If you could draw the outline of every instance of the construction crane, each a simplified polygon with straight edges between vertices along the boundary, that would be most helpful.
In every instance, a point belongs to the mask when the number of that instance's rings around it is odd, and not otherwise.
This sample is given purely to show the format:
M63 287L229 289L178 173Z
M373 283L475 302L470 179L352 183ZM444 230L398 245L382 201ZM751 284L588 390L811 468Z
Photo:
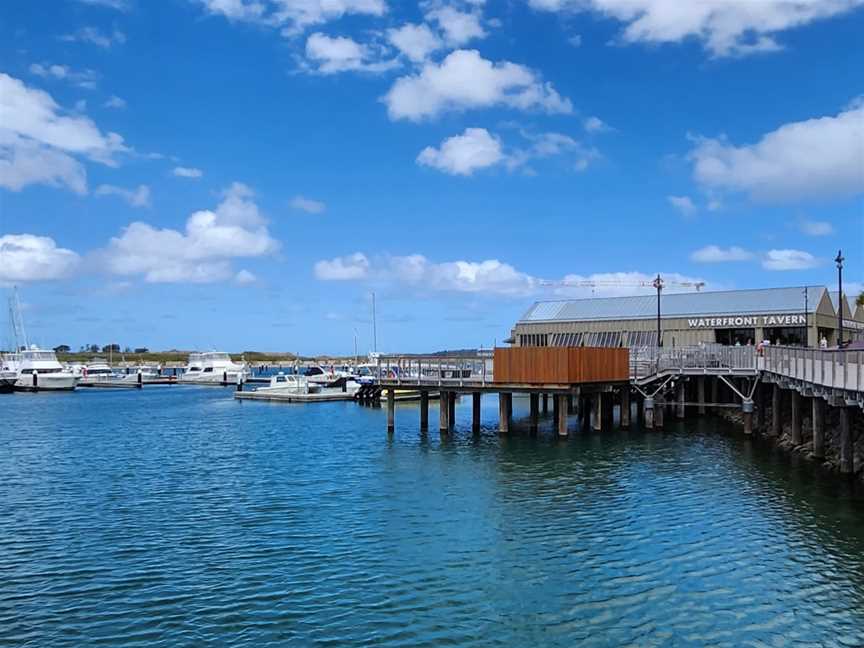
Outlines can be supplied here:
M569 287L588 287L592 288L599 287L651 287L655 289L657 294L657 346L662 348L661 309L661 294L664 287L670 286L694 288L698 293L705 286L705 282L665 281L659 273L653 281L635 281L631 282L611 280L541 280L539 285L546 286Z

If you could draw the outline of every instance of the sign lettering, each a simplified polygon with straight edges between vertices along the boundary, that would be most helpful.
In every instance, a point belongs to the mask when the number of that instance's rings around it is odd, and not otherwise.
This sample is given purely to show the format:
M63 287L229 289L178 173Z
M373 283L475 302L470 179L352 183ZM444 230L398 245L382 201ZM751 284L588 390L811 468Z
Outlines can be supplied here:
M783 326L806 326L806 317L802 314L790 314L785 315L744 316L728 317L693 318L687 320L688 328L734 328L764 326L762 327Z

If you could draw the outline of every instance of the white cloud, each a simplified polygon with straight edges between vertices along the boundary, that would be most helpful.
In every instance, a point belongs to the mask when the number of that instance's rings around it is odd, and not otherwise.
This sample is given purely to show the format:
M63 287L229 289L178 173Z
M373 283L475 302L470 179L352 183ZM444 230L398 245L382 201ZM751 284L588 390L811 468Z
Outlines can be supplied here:
M86 171L78 161L64 152L0 128L0 186L13 191L19 191L30 184L41 184L57 187L65 187L78 194L82 195L87 193Z
M370 267L369 259L363 254L359 252L348 256L340 257L329 260L322 260L315 263L314 268L315 277L320 280L329 281L357 280L367 278Z
M527 147L522 145L505 149L500 137L482 128L467 128L462 134L445 139L438 148L429 146L422 150L416 159L417 164L433 167L448 174L470 176L477 170L503 164L510 171L522 168L529 175L536 172L527 165L533 160L566 155L575 157L574 168L579 171L583 170L595 159L601 156L595 149L585 147L570 136L555 132L537 133L522 131L521 135L528 143Z
M686 196L667 196L667 201L681 213L682 215L689 216L693 214L697 211L697 208L690 197Z
M495 259L480 261L455 261L436 263L422 255L386 256L371 261L365 254L358 252L350 256L321 261L315 264L315 275L320 280L361 280L376 283L402 285L422 293L433 292L471 293L522 298L532 296L553 294L558 296L639 294L654 291L651 287L652 275L635 272L601 273L585 276L570 274L549 286L541 279L518 270L511 265ZM676 286L674 282L686 281L692 284L701 280L674 273L664 274L670 292L693 290L693 287Z
M773 36L779 32L850 11L864 4L864 0L700 0L696 1L676 0L527 0L534 9L553 11L591 11L626 23L622 38L626 42L670 43L692 38L699 39L713 56L737 56L760 52L775 51L782 48Z
M203 171L197 168L177 166L172 171L173 175L179 177L196 179L203 176Z
M235 183L223 193L223 200L213 211L205 210L194 212L187 220L184 231L157 228L142 222L132 222L119 237L112 238L107 248L97 255L110 273L125 276L142 275L145 281L154 283L177 282L203 283L226 280L236 277L229 261L234 258L265 256L278 250L279 244L270 236L265 219L260 214L250 189L241 183Z
M814 268L820 265L821 261L808 252L791 249L774 249L767 252L762 262L762 267L767 270L777 271L800 270Z
M694 177L705 187L744 192L758 200L779 202L804 198L847 196L864 192L864 101L859 100L837 115L786 124L764 136L755 144L737 147L721 139L700 139L689 155L694 164Z
M221 15L232 21L240 21L253 22L281 28L284 35L291 36L298 34L310 26L321 24L340 18L347 14L381 16L386 12L387 6L384 0L199 0L200 4L211 14Z
M571 113L572 106L569 100L560 96L550 83L543 83L535 72L524 66L507 61L496 63L482 58L477 50L458 50L451 53L439 64L427 62L418 74L399 78L383 98L391 119L408 119L417 121L436 116L447 110L464 110L474 108L487 108L501 105L522 110L536 109L552 113Z
M747 261L753 259L754 255L750 252L738 246L733 246L725 249L715 245L708 245L693 252L690 256L692 261L700 263L717 263Z
M95 161L112 166L116 166L113 156L118 153L130 151L123 143L123 138L115 133L103 134L90 119L84 116L64 116L61 109L48 93L37 89L29 88L21 81L0 72L0 129L66 152L82 154Z
M817 237L830 235L834 233L834 228L830 222L822 221L801 220L798 224L801 231L807 235Z
M500 139L482 128L466 128L463 134L451 137L443 141L440 148L426 147L418 156L416 160L418 164L429 166L449 174L471 176L476 170L489 167L500 163L504 158Z
M387 40L409 59L415 62L422 62L432 53L443 46L442 42L426 24L417 25L408 23L398 28L387 29Z
M58 247L53 239L29 234L8 234L0 237L0 282L33 281L60 279L70 274L79 263L80 259L76 253L70 250Z
M257 277L252 273L248 270L242 269L236 274L233 281L239 285L247 285L253 283L257 281Z
M582 36L578 34L572 36L567 39L570 44L574 47L579 48L582 44Z
M151 204L151 193L150 188L146 185L140 185L134 189L127 189L112 185L104 184L97 187L93 194L97 196L118 196L128 203L130 206L138 208L149 207Z
M428 20L436 22L443 33L448 44L455 46L461 46L474 39L482 39L487 35L480 22L479 16L475 13L464 12L446 4L430 11L425 15Z
M395 61L386 61L378 60L376 55L369 46L359 43L348 37L330 37L324 34L317 32L310 35L306 43L305 53L307 60L313 63L316 71L322 74L330 74L349 71L356 71L376 73L385 71L399 64Z
M115 95L111 95L109 99L104 102L103 106L107 108L118 109L123 109L127 107L127 102L123 99Z
M320 214L326 212L326 203L307 198L301 195L298 195L291 199L290 205L292 208L312 214Z
M131 8L131 4L129 0L78 0L80 3L108 8L120 11L129 11Z
M585 130L590 133L596 133L605 132L611 130L609 126L599 118L595 116L590 116L583 121L583 125Z
M553 291L556 296L569 298L588 297L605 297L649 294L656 295L656 288L652 287L657 273L652 274L633 271L596 273L589 275L568 274L554 286ZM661 272L660 274L664 282L664 293L694 292L699 284L702 289L709 284L702 279L673 272Z
M81 42L95 45L104 49L108 49L117 44L123 44L127 41L124 33L116 29L109 33L104 33L96 27L87 26L79 29L76 32L59 37L62 40L68 42Z
M29 66L29 71L33 74L42 78L60 80L65 81L86 89L94 89L99 76L93 69L85 69L80 71L76 71L66 65L44 62L42 63L34 63Z

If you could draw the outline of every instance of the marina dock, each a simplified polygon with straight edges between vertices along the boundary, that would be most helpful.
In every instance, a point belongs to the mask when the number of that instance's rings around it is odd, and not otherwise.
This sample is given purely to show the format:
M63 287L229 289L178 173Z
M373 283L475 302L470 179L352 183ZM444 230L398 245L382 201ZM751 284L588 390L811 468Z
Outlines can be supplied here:
M351 389L344 391L338 387L333 389L327 389L314 393L306 393L292 392L288 390L280 391L236 391L234 397L238 400L293 403L303 403L349 401L355 401L356 390Z

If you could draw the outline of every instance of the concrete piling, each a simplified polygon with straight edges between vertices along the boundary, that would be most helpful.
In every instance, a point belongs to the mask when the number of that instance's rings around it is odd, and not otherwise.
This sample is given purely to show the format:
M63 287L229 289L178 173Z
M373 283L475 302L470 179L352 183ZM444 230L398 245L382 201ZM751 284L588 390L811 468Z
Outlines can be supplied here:
M475 433L479 433L480 429L481 411L481 395L478 391L472 394L472 431Z
M746 398L742 404L742 413L744 432L747 436L752 435L753 431L753 418L754 404L752 399Z
M443 434L449 433L450 429L450 422L449 417L450 409L448 401L450 393L446 391L441 391L439 397L439 432Z
M677 392L676 415L678 419L684 419L686 414L685 405L685 381L679 380L677 387Z
M844 405L839 408L840 434L840 472L843 474L852 474L854 471L854 463L853 442L850 427L850 413L849 408Z
M449 406L448 417L449 429L452 430L455 425L455 407L457 398L457 394L454 392L448 392L448 408Z
M621 388L620 395L620 426L625 429L630 427L631 414L629 385Z
M644 428L651 431L654 427L654 421L655 403L654 398L649 396L645 398L643 404Z
M529 396L530 408L530 430L531 434L536 434L538 430L539 406L539 395L535 393L531 393Z
M703 376L697 377L697 389L698 411L699 415L704 415L706 413L705 396L705 382L706 378Z
M798 446L803 443L802 426L801 398L797 391L792 390L790 394L791 398L791 440L794 445Z
M511 415L512 409L512 394L508 393L499 393L499 433L504 434L508 434L510 430Z
M387 429L388 433L394 432L395 428L395 390L391 388L387 390Z
M658 395L655 399L654 414L654 429L664 429L664 412L666 403L663 397Z
M779 385L775 384L772 391L772 410L771 435L777 437L781 434L781 414L780 410L781 396L781 389Z
M559 437L566 437L568 434L568 421L567 394L560 394L555 397L556 399L558 414L557 420L558 432Z

